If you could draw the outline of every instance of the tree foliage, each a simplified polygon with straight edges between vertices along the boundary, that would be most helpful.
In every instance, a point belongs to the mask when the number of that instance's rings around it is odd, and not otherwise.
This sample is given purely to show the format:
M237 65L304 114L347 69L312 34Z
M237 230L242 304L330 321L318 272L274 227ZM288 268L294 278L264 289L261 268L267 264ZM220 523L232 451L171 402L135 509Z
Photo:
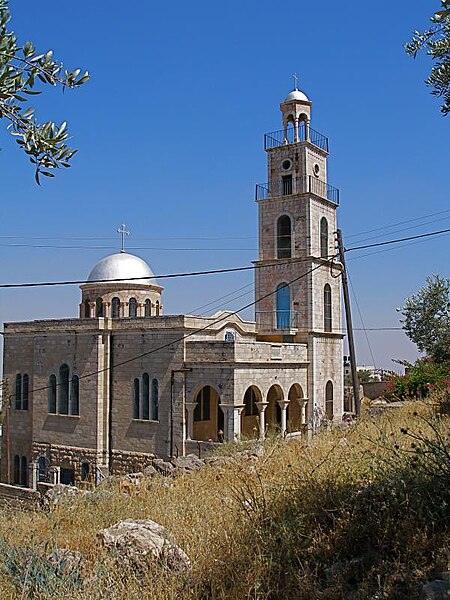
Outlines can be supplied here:
M438 363L450 360L450 279L435 275L427 278L427 285L423 287L415 294L406 299L404 306L400 311L404 318L402 322L407 335L417 346L419 350Z
M430 19L433 24L433 26L422 33L418 31L414 32L413 37L409 43L405 44L406 51L410 56L415 57L419 51L425 48L427 54L431 56L434 63L429 76L424 82L432 88L432 94L442 97L441 112L445 115L450 114L450 0L441 0L442 9L434 14Z
M42 93L35 87L44 85L59 86L63 88L77 88L89 80L89 72L81 73L80 68L73 71L64 70L63 64L55 60L51 50L45 53L38 53L32 43L28 41L23 46L19 46L14 32L8 30L10 15L8 0L0 0L0 119L5 119L8 123L7 127L34 166L36 182L40 184L40 175L54 177L53 170L62 167L69 167L71 158L76 151L67 145L69 134L65 121L59 126L50 121L40 124L34 116L34 110L28 104L30 97Z

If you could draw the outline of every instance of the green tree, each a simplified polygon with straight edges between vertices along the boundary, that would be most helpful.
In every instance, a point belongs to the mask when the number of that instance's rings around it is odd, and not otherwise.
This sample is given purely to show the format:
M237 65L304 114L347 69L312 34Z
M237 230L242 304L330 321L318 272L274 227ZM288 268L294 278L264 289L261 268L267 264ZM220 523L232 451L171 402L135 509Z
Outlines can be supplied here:
M407 335L417 346L420 351L425 352L428 357L438 363L450 360L450 279L441 277L437 274L427 278L427 285L421 288L416 294L409 297L405 300L404 306L400 311L404 318L402 322Z
M422 33L418 31L414 31L413 38L405 46L406 51L410 56L415 57L419 51L425 48L427 54L431 56L434 63L429 76L424 82L432 88L432 94L444 98L440 108L444 115L450 114L450 0L441 0L442 10L438 11L431 17L432 27Z
M33 44L29 41L19 47L15 33L7 29L10 18L8 0L0 0L0 118L8 122L7 127L34 166L36 182L40 184L40 175L54 177L53 170L62 167L69 167L71 158L77 152L66 144L69 138L66 122L58 126L52 120L41 124L34 118L34 111L28 104L30 97L41 93L35 86L42 85L60 86L64 88L76 88L88 81L89 77L88 71L82 74L80 68L73 71L64 70L63 64L54 60L52 51L38 54Z

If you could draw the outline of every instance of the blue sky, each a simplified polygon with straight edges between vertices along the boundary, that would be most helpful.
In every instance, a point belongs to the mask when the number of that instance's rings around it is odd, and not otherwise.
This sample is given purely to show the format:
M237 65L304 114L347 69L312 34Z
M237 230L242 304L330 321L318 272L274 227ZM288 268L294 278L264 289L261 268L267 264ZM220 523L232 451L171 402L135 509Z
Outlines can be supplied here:
M437 101L423 83L431 64L425 55L414 61L406 56L402 46L414 29L424 28L438 3L400 0L369 5L347 1L322 5L310 2L291 3L286 11L280 3L264 0L230 0L225 3L174 0L170 3L61 1L21 2L11 0L12 27L22 42L30 38L40 50L51 49L71 69L79 66L89 70L93 79L80 90L64 94L53 88L33 101L40 119L67 120L78 152L71 167L37 188L31 167L5 131L0 129L0 169L2 185L1 282L84 279L96 261L118 247L117 227L125 221L133 233L127 245L150 263L155 274L245 265L257 257L257 209L254 199L254 184L266 180L263 133L281 128L278 104L292 88L292 72L300 73L299 87L313 100L312 127L330 137L329 182L341 189L339 220L347 247L377 234L377 241L450 227L450 212L392 228L356 237L361 232L448 210L448 134L450 121L440 115ZM448 277L448 235L430 240L363 257L371 251L348 254L348 269L366 328L398 326L396 308L434 272ZM76 316L80 290L76 287L0 291L0 319L5 321ZM165 313L189 312L251 283L251 273L166 281ZM369 332L372 355L363 333L356 332L358 362L383 367L392 368L391 358L415 359L415 349L402 332ZM249 286L215 304L234 309L253 300ZM24 248L5 244L107 246L103 248ZM355 305L355 327L362 327Z

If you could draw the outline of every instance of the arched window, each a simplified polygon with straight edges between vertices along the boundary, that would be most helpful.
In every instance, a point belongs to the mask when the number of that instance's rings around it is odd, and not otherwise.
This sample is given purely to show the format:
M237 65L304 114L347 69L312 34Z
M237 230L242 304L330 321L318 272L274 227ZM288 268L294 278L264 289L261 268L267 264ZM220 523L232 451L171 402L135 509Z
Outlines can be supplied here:
M116 318L114 319L120 318L120 300L118 297L114 297L111 302L111 314L112 318Z
M276 306L277 328L280 329L286 329L290 328L291 319L290 310L290 289L288 284L284 283L278 285L276 292Z
M155 304L155 310L156 316L159 316L160 314L160 304L158 300L157 300Z
M149 421L150 415L150 382L148 373L144 373L142 377L142 414L141 418Z
M16 486L20 484L20 472L21 464L20 457L17 455L14 456L13 477L13 482Z
M21 374L17 374L15 380L15 406L16 410L21 410L22 404L22 378Z
M38 459L38 473L39 481L44 482L48 481L48 470L50 466L50 462L48 458L45 456L40 456Z
M70 403L70 415L79 415L79 379L78 375L73 375L71 380Z
M140 382L138 378L134 378L133 389L133 419L139 419L140 397Z
M150 317L151 315L151 303L150 299L146 299L145 302L145 313L144 311L145 317Z
M59 370L58 403L58 412L61 414L68 414L69 404L69 368L66 364L62 364Z
M204 386L197 394L195 398L196 405L194 411L194 421L199 421L210 420L211 388L210 386Z
M328 242L328 222L326 218L322 216L320 223L320 256L323 258L327 258L329 253Z
M277 258L291 258L291 221L290 217L286 215L279 216L277 223Z
M137 317L137 302L135 298L130 298L129 301L129 317L133 317L133 318Z
M84 310L85 318L90 318L91 316L90 300L91 299L87 298L84 303Z
M159 417L159 386L158 381L155 377L152 381L151 398L151 419L157 421L158 421Z
M331 381L328 381L326 385L325 394L325 409L326 415L329 420L332 420L334 415L333 398L333 385Z
M29 378L28 374L24 374L22 380L22 410L28 410L29 398Z
M258 415L259 413L258 408L256 403L258 400L255 390L252 386L246 390L244 397L245 411L246 416Z
M103 301L100 297L96 299L95 307L95 311L96 317L102 317L104 316L103 307Z
M57 381L56 377L53 373L49 378L48 395L48 412L52 414L57 414Z
M331 288L329 284L324 285L324 332L332 332L332 301Z
M81 474L81 481L87 481L89 478L90 470L90 466L89 462L85 461L81 463L81 471L80 476Z
M21 459L20 474L20 483L22 487L27 487L28 483L28 471L27 458L23 455Z

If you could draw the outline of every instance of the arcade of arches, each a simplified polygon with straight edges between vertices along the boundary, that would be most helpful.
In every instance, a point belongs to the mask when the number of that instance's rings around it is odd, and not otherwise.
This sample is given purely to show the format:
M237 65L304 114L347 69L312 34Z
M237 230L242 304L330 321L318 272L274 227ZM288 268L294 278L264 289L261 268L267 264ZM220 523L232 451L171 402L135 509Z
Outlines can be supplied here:
M193 402L186 402L187 439L192 440L217 442L238 437L253 438L263 438L268 434L282 434L304 431L307 423L307 400L304 396L302 388L298 383L291 385L286 398L282 389L279 385L272 385L264 398L258 386L252 385L247 388L241 405L232 405L222 404L219 393L214 387L208 385L204 386L195 393ZM230 411L234 412L234 428L233 432L228 431Z

